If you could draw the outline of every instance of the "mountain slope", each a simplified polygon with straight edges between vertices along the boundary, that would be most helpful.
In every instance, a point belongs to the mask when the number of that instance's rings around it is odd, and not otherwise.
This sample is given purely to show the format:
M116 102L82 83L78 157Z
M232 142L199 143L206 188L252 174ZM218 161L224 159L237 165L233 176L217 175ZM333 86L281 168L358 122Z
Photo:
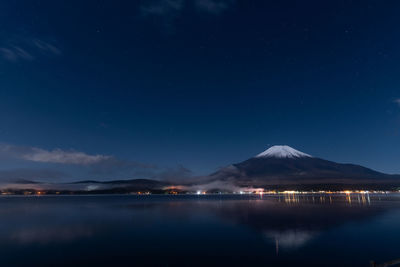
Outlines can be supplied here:
M299 151L287 146L274 146L254 157L240 163L234 164L211 175L212 179L217 180L230 180L239 185L263 186L268 185L291 184L331 184L335 183L348 184L362 184L385 183L400 182L400 177L396 175L390 175L378 172L368 168L353 164L343 164L313 157L308 154Z

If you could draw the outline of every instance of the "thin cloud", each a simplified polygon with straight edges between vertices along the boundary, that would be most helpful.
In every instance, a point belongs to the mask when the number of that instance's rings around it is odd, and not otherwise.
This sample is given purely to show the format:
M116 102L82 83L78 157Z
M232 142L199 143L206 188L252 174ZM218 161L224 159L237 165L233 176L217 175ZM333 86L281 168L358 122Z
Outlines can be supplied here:
M145 178L156 177L165 170L155 165L142 163L130 160L119 159L113 156L100 154L89 154L81 151L71 150L63 150L58 148L51 150L47 150L39 147L21 146L4 143L0 145L0 158L5 159L12 159L40 164L57 164L64 165L75 174L71 176L63 176L62 178L73 180L80 177L84 179L124 179ZM0 179L10 178L12 180L17 179L22 179L47 180L53 178L53 173L48 173L32 171L30 169L23 172L8 172L0 173ZM54 175L55 178L61 175Z
M144 5L140 7L140 11L143 16L148 16L153 15L162 16L171 15L175 13L180 11L183 7L183 0L160 0L156 1L153 1Z
M400 98L396 99L395 98L394 103L395 103L399 105L400 107Z
M55 45L45 41L38 39L34 39L33 42L34 45L39 49L44 52L48 52L53 54L55 55L59 55L61 54L61 50L55 46Z
M21 61L32 61L41 56L47 55L50 56L56 56L61 55L61 50L54 44L50 42L35 38L21 38L15 37L4 42L0 44L0 58L6 61L14 63Z
M140 6L139 13L142 18L156 18L160 20L162 24L166 29L170 31L173 29L173 25L177 17L178 17L184 12L193 8L195 12L200 13L204 13L217 15L221 13L230 7L231 7L235 0L155 0L153 1L148 1L144 4Z
M218 14L224 11L230 7L232 5L233 1L234 0L196 0L195 3L197 10L202 11L203 11L214 14Z
M65 151L60 149L56 149L51 151L44 150L39 148L32 148L31 152L22 156L23 159L36 162L69 164L86 165L95 164L110 158L110 156L100 155L89 155L83 152L75 151Z
M4 59L11 62L16 62L20 60L26 60L30 61L34 59L34 56L30 53L28 52L24 49L18 46L10 46L6 47L0 47L0 53L3 58Z
M141 18L153 20L154 19L156 20L158 25L160 25L164 32L168 34L172 33L175 29L174 24L176 18L180 15L182 10L184 7L184 0L157 0L153 1L149 1L139 7L139 14Z
M106 180L146 178L150 179L174 181L184 181L193 176L192 172L184 167L170 168L161 167L156 165L121 159L113 156L100 154L88 154L82 151L70 150L63 150L58 148L51 150L36 147L12 145L4 143L0 145L0 159L11 159L40 164L58 164L63 165L63 171L67 171L68 175L48 170L42 170L38 171L27 169L9 172L0 170L0 179L16 180L14 179L39 181L48 180L53 180L53 178L63 178L63 180L79 180L93 179Z
M61 164L84 165L89 165L99 163L103 161L107 160L111 158L111 156L101 155L90 155L83 152L77 151L67 151L59 149L47 150L35 147L28 147L9 145L0 145L0 151L3 155L3 156L26 160L29 161L43 163L57 163Z

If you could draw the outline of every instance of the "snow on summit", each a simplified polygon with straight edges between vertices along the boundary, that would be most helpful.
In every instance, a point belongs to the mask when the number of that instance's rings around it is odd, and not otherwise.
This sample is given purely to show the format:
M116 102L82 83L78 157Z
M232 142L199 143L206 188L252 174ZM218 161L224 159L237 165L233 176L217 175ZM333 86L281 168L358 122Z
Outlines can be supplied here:
M265 151L257 155L256 158L265 157L285 158L297 158L306 157L310 157L312 156L302 152L301 152L289 146L285 145L276 145L278 146L273 146L268 149Z

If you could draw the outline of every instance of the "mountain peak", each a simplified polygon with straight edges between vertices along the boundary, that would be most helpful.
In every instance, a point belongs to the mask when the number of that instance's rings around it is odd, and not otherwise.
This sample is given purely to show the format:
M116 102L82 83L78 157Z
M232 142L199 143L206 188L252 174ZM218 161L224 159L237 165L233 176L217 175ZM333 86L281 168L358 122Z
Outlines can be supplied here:
M277 145L271 147L265 151L257 155L256 158L268 157L281 158L295 158L310 157L312 156L302 152L301 152L289 146L285 145Z

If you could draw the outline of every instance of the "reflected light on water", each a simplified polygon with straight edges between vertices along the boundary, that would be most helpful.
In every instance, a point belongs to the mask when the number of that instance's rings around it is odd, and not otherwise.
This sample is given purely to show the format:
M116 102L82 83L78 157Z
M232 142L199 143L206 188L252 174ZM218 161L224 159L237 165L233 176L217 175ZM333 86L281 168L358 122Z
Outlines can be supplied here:
M290 205L303 203L322 204L346 203L350 206L357 204L359 206L367 205L371 205L371 200L369 194L358 193L336 194L318 194L320 195L314 194L310 195L302 194L288 193L280 194L276 197L278 202L282 202ZM275 197L272 195L263 194L259 193L260 199Z
M100 266L105 259L116 259L123 263L134 258L141 263L151 262L158 266L163 265L162 259L174 263L175 259L182 257L186 263L202 253L205 262L226 261L230 264L250 265L247 259L262 259L256 263L271 263L274 267L283 262L291 266L296 262L304 263L302 254L318 263L324 262L325 253L332 252L344 258L351 252L362 263L368 263L370 259L378 260L381 255L373 254L374 250L365 240L373 240L377 243L391 242L391 247L397 242L400 234L397 223L400 217L400 197L396 195L380 195L364 193L333 194L265 193L234 195L203 195L203 191L199 191L199 195L177 196L139 196L45 197L3 197L0 202L0 215L2 219L0 230L0 261L8 263L13 262L26 263L23 258L19 260L17 255L30 253L34 249L37 256L48 265L57 261L67 253L70 261L78 261L88 257ZM364 224L372 224L379 229L379 235L370 232ZM396 258L387 248L385 258ZM390 212L392 217L378 221ZM63 254L55 254L47 253L53 249ZM368 254L359 253L359 249L368 250ZM336 266L340 266L340 259L334 259ZM246 259L241 260L238 255L248 255ZM222 255L216 255L214 251L221 251ZM108 253L98 253L99 249ZM153 248L157 243L157 251Z

